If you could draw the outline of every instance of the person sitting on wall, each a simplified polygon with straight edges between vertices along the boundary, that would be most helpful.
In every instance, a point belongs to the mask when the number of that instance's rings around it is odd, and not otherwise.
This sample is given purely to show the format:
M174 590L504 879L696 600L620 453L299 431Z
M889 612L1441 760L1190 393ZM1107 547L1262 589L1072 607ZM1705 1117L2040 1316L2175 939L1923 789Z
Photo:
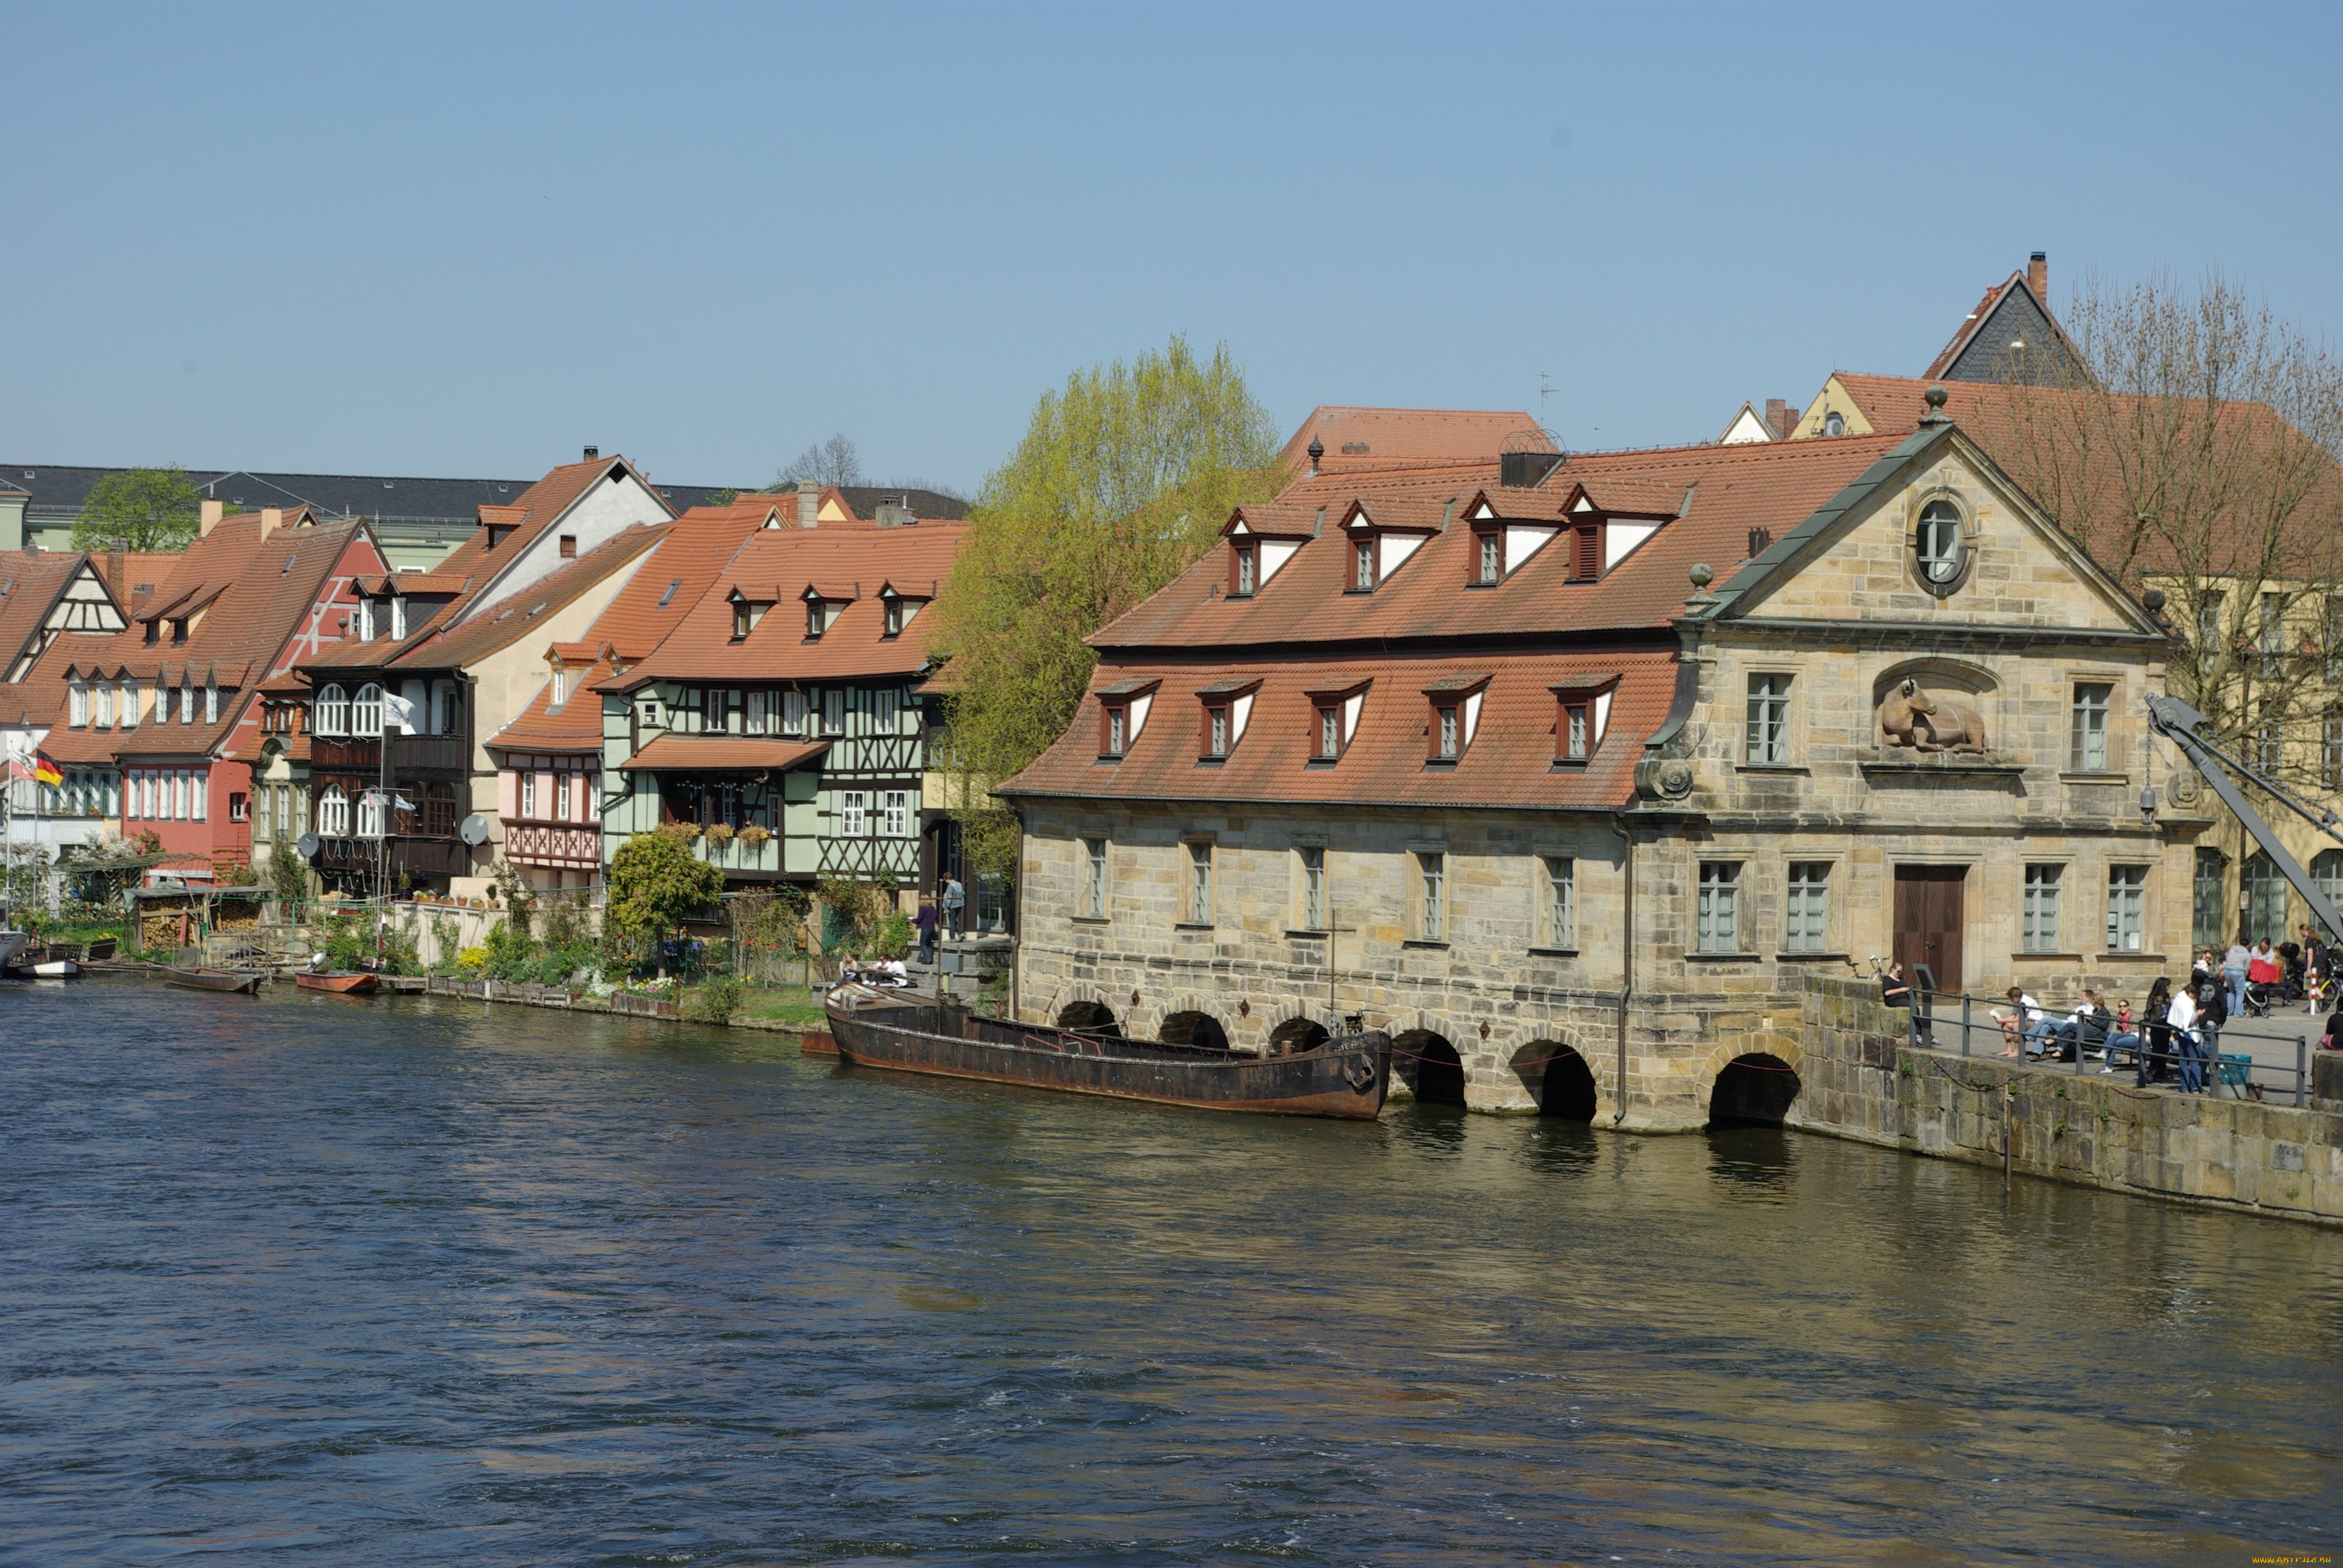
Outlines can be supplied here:
M1887 1007L1909 1010L1913 1004L1913 989L1904 976L1901 961L1891 961L1880 975L1884 1002Z
M2037 1054L2046 1054L2055 1060L2077 1060L2087 1030L2097 1039L2098 1005L2097 992L2086 986L2081 992L2082 999L2066 1019L2055 1021L2045 1020L2039 1026Z
M2006 1015L1996 1010L1989 1014L2001 1027L2006 1049L1998 1054L2005 1058L2016 1059L2021 1055L2021 1042L2030 1030L2040 1024L2044 1016L2039 1002L2016 986L2011 986L2006 995L2016 1010Z
M2106 1065L2101 1070L2103 1075L2114 1073L2116 1058L2119 1052L2129 1051L2136 1055L2140 1049L2141 1038L2138 1022L2134 1019L2128 1000L2120 1000L2115 1004L2100 1053L2104 1058Z
M2338 1001L2337 1010L2327 1019L2326 1032L2318 1043L2319 1049L2328 1050L2343 1050L2343 1001Z

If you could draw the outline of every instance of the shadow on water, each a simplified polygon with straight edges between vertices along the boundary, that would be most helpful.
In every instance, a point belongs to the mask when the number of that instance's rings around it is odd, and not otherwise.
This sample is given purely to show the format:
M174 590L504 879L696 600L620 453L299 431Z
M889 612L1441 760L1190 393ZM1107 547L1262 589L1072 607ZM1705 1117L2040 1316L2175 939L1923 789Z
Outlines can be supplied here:
M1759 1190L1786 1198L1793 1191L1798 1156L1796 1136L1777 1126L1742 1126L1713 1127L1705 1134L1709 1155L1708 1174L1718 1183L1745 1194Z
M1575 1121L1544 1118L1528 1124L1521 1146L1521 1161L1526 1169L1541 1176L1582 1176L1595 1171L1603 1150L1601 1137L1589 1123Z
M1381 1121L1399 1146L1426 1153L1454 1156L1465 1151L1472 1114L1459 1107L1415 1100L1387 1105Z

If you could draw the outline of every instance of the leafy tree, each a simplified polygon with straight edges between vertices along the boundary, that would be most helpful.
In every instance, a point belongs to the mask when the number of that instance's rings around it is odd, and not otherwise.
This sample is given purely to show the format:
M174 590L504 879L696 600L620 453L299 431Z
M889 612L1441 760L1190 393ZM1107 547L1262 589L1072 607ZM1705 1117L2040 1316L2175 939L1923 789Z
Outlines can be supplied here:
M1177 335L1163 352L1072 373L1062 391L1043 394L1018 447L985 484L937 614L937 647L950 650L957 692L950 703L951 763L960 775L956 810L968 856L978 869L1007 874L1015 867L1014 819L970 780L1003 779L1023 768L1066 729L1087 688L1097 658L1083 639L1164 586L1210 548L1233 507L1273 495L1284 481L1275 464L1276 432L1265 409L1253 398L1224 343L1202 361Z
M840 431L825 442L811 445L777 475L776 487L792 487L801 480L810 479L823 485L860 484L863 478L855 441Z
M608 876L608 900L604 915L605 937L621 942L655 944L679 931L687 917L720 899L724 881L720 868L694 857L686 839L665 833L636 834L615 853Z
M200 517L200 497L182 468L171 467L133 468L104 477L91 490L73 529L70 542L76 550L103 551L111 548L114 539L126 539L132 551L164 552L184 549L196 535Z

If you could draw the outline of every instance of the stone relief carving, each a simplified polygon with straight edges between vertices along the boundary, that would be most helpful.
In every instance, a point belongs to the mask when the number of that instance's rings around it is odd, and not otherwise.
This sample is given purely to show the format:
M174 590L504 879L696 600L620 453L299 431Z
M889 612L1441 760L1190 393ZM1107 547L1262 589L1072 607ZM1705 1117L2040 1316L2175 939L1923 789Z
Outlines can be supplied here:
M1983 718L1974 710L1922 690L1915 679L1906 677L1887 694L1877 709L1878 739L1890 748L1910 748L1922 753L1946 751L1982 755L1988 749Z

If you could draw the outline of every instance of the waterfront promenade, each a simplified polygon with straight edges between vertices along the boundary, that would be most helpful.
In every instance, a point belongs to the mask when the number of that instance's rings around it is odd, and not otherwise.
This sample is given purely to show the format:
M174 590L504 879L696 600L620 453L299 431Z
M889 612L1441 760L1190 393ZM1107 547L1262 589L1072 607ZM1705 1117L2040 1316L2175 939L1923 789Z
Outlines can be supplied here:
M863 1073L799 1057L775 1036L439 999L215 998L95 981L0 997L0 1295L8 1395L0 1437L0 1563L150 1563L253 1550L287 1563L1115 1561L2197 1563L2342 1546L2343 1235L2024 1181L2005 1203L1997 1172L1791 1132L1622 1139L1561 1123L1405 1106L1364 1127L1235 1119Z

